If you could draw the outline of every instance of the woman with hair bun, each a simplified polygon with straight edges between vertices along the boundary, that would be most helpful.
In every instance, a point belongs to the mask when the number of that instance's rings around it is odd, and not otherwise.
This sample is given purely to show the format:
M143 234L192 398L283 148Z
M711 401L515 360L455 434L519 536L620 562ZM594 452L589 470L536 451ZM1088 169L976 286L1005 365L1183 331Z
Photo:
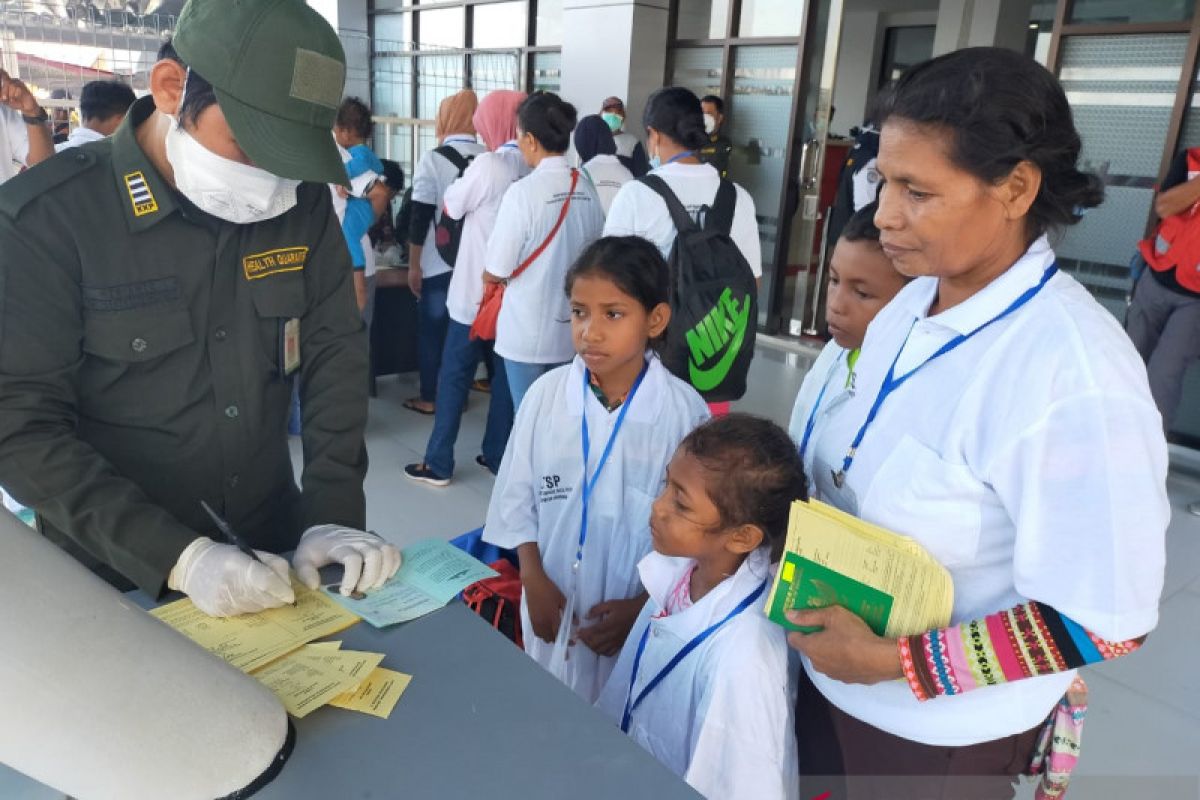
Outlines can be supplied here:
M659 176L697 223L702 207L712 207L723 179L713 166L701 162L697 152L709 142L701 102L694 93L684 87L666 87L656 91L649 97L643 116L652 168L650 175ZM604 231L605 236L638 235L657 245L665 258L669 258L677 231L666 202L655 190L639 179L628 183L618 192L609 210ZM755 205L749 193L735 183L736 198L729 236L737 246L757 279L761 278L762 260ZM710 404L713 414L728 414L729 402Z
M871 323L856 370L856 392L829 414L807 446L817 498L918 541L952 576L955 598L949 627L892 639L877 636L856 616L839 606L794 613L792 622L820 632L789 635L811 679L802 707L828 702L851 798L1010 798L1017 775L1029 768L1040 731L1052 724L1054 748L1078 734L1077 698L1063 706L1078 667L1132 653L1157 624L1168 516L1166 444L1141 360L1116 321L1075 279L1058 269L1049 236L1104 199L1099 181L1077 168L1081 145L1063 89L1052 75L1033 60L1005 49L963 49L916 66L902 77L882 107L878 168L883 180L876 217L883 249L900 272L914 278ZM837 767L802 760L801 773L835 772ZM1060 761L1042 779L1063 782ZM808 751L804 720L799 721L801 750Z

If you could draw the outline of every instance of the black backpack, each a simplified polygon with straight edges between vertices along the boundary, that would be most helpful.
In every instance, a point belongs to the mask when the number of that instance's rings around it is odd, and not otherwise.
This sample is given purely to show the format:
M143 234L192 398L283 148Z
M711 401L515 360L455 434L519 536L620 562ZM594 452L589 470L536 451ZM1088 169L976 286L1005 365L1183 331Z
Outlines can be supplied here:
M748 370L754 354L758 316L756 279L750 266L730 235L737 195L733 183L723 179L711 206L703 206L699 214L703 225L698 225L666 183L654 174L637 179L663 197L678 233L669 255L671 317L661 355L664 364L671 373L690 384L710 403L738 400L745 394Z
M435 225L435 241L438 253L444 262L453 269L460 244L464 220L449 217L443 209L438 210ZM459 170L456 179L461 177L475 156L465 156L452 146L444 145L433 151L453 164Z

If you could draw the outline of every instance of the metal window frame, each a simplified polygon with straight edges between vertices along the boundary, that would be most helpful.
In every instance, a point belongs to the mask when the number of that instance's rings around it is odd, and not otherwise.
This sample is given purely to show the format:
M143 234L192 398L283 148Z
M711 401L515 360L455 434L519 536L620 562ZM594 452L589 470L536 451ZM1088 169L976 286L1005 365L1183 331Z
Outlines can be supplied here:
M1164 179L1177 152L1182 138L1183 126L1193 93L1200 90L1200 81L1196 80L1198 63L1200 59L1200 2L1196 6L1191 21L1176 21L1125 23L1069 23L1075 0L1058 0L1047 61L1047 68L1056 76L1060 75L1064 39L1071 37L1186 33L1189 37L1166 135L1156 185ZM1158 220L1152 205L1147 216L1144 236L1150 236Z

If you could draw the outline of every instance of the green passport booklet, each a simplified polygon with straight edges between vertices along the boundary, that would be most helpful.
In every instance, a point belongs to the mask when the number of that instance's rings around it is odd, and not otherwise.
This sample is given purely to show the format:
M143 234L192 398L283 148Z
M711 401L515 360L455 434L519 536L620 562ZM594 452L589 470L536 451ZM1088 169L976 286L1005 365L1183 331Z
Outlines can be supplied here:
M892 611L893 597L888 594L792 552L786 552L781 560L778 578L768 602L768 618L788 629L810 634L820 628L796 626L784 617L787 610L822 608L833 605L843 606L864 620L877 635L884 635Z

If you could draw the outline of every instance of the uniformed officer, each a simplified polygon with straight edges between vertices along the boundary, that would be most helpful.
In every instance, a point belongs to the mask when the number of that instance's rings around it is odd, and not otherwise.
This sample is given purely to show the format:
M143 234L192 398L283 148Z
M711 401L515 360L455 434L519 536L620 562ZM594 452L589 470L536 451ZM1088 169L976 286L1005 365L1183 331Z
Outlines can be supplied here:
M705 122L705 130L709 138L708 143L697 152L701 162L713 165L722 178L727 178L733 146L732 140L723 133L723 126L725 121L724 110L724 101L717 95L707 95L700 100Z
M117 585L131 582L155 596L166 587L183 591L210 615L232 615L293 601L286 561L263 551L256 560L220 538L199 502L208 501L252 547L275 552L296 548L293 564L304 582L315 587L319 565L344 564L343 593L379 585L399 568L399 553L377 536L363 532L367 350L355 302L347 251L324 184L346 180L330 131L344 84L344 55L335 31L301 0L190 0L179 19L172 47L150 72L150 95L139 100L112 138L60 154L0 187L0 483L37 512L43 533ZM304 414L302 491L295 485L287 442L286 421L292 382L298 381Z

